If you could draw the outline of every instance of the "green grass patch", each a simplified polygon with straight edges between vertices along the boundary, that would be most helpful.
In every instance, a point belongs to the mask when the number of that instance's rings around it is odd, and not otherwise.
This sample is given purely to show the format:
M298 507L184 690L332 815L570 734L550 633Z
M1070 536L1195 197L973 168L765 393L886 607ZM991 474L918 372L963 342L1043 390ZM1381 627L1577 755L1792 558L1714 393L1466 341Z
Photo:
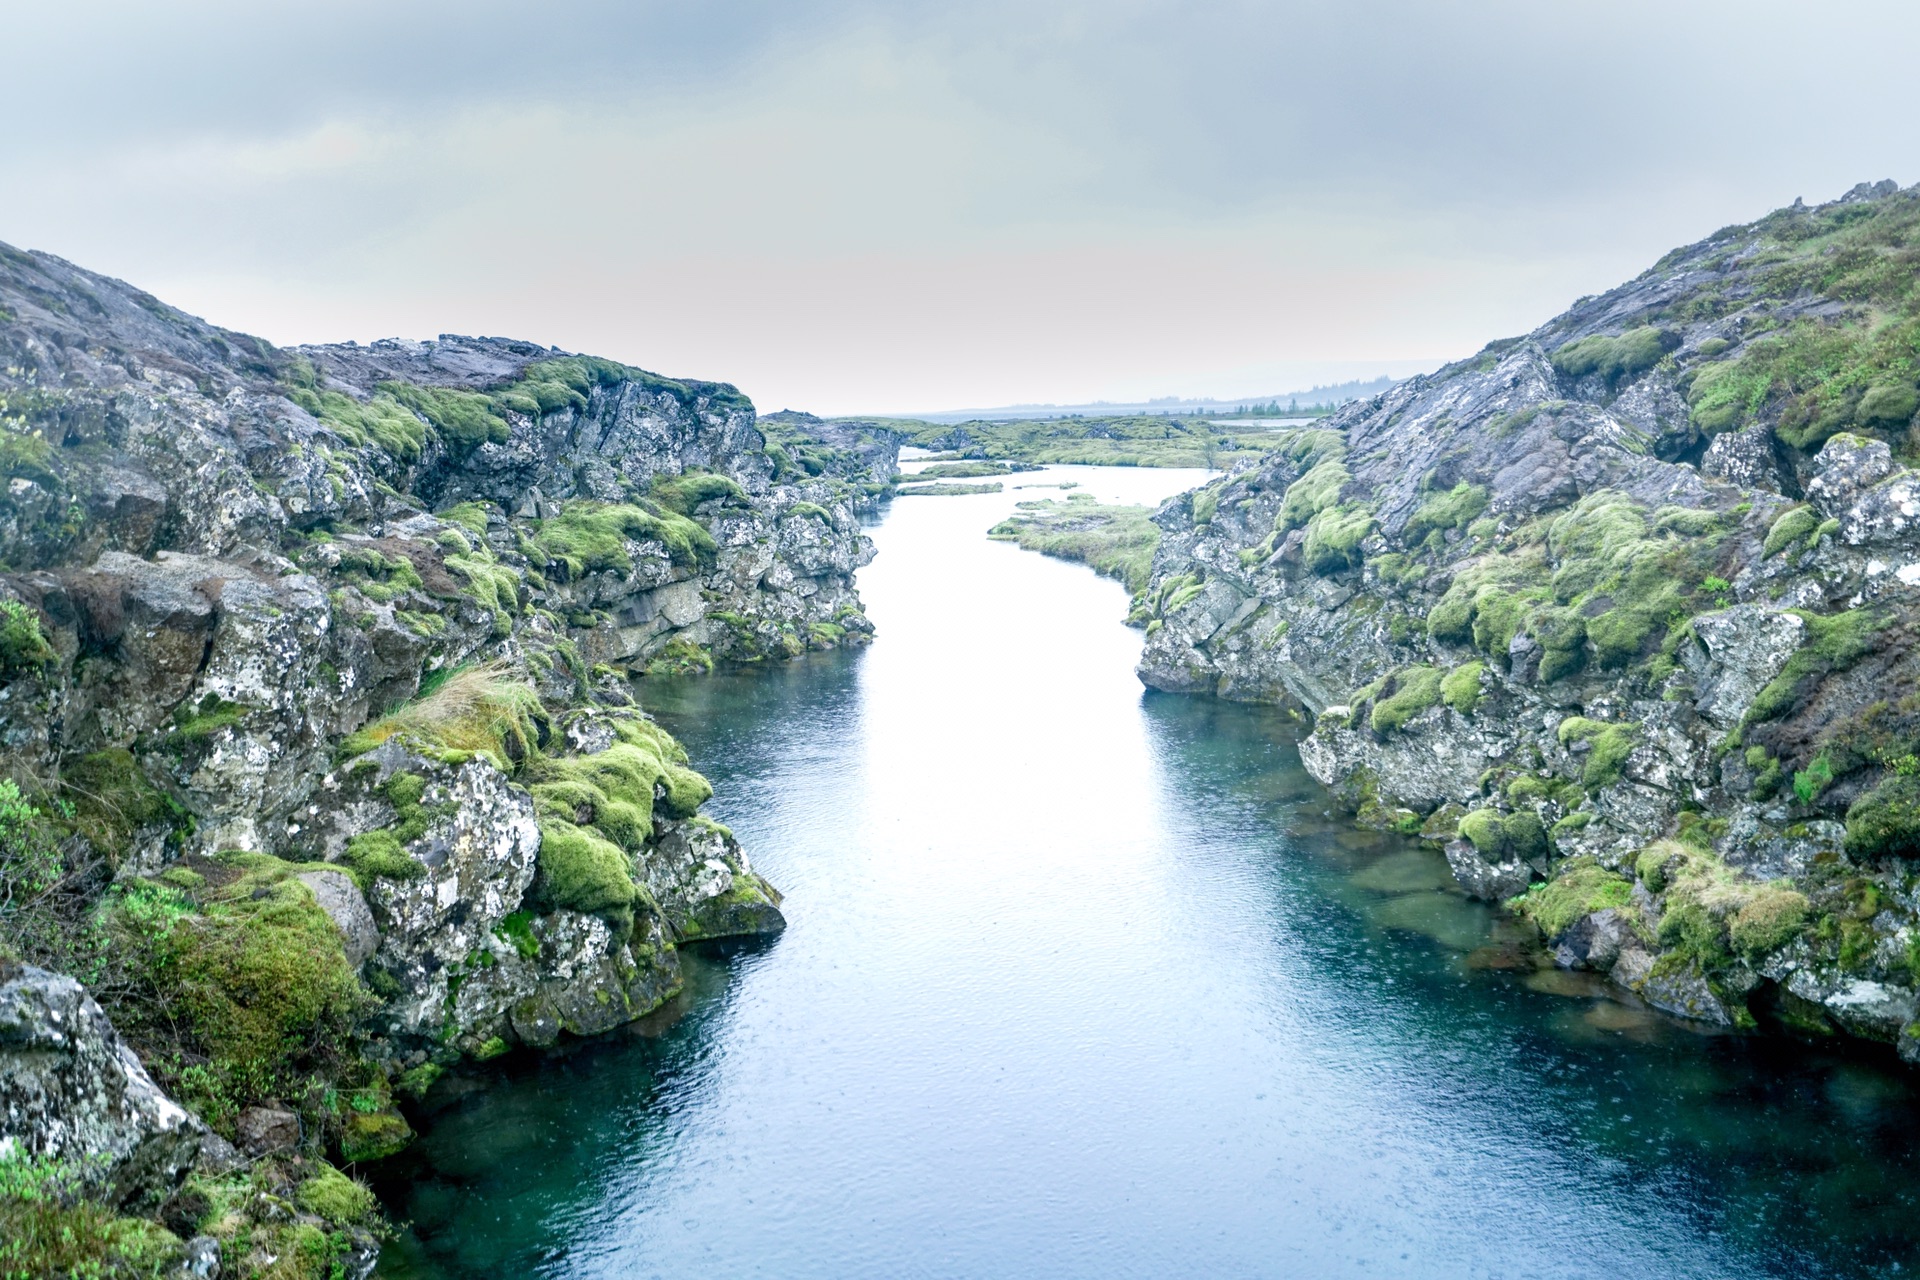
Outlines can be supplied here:
M397 734L455 764L477 754L487 758L504 772L512 772L515 762L527 756L536 737L534 719L542 713L537 693L525 680L514 675L501 663L467 667L449 673L431 690L387 716L345 738L339 751L343 758L361 755Z
M1151 520L1152 512L1146 507L1101 505L1089 498L1076 497L1064 500L1047 499L1020 503L1018 513L989 530L990 538L1015 542L1024 549L1087 565L1103 575L1119 579L1135 594L1148 586L1153 557L1160 540L1160 529Z

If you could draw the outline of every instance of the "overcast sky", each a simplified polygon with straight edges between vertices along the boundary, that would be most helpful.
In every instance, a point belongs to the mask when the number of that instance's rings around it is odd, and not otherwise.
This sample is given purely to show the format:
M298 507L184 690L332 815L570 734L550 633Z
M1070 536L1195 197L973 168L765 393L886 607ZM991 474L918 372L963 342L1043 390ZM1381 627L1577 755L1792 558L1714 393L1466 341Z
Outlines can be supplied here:
M505 3L5 3L8 73L0 79L0 239L127 279L209 320L285 343L465 332L512 335L741 386L762 409L881 412L1173 394L1243 396L1383 371L1407 373L1471 352L1638 272L1667 249L1794 200L1831 198L1860 180L1920 178L1920 6L1909 1L1375 0L750 0Z

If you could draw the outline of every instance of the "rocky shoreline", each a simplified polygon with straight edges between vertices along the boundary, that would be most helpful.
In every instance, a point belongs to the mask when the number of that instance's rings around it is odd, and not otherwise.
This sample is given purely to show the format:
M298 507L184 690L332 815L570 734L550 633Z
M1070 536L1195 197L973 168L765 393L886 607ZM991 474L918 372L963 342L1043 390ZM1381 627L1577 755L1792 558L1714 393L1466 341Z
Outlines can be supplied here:
M711 789L636 702L633 682L866 642L871 633L853 579L873 553L857 522L897 470L898 440L783 414L763 426L738 391L500 338L281 348L202 323L133 288L50 257L0 248L0 729L0 1236L0 1270L93 1267L109 1274L367 1275L383 1228L371 1194L341 1170L405 1148L410 1104L457 1064L602 1032L654 1010L680 988L679 946L783 927L778 898L727 830L699 813Z
M1534 920L1559 965L1597 971L1661 1010L1726 1026L1878 1041L1919 1062L1920 657L1913 653L1920 556L1917 250L1920 190L1879 183L1812 209L1800 204L1674 252L1633 282L1579 304L1534 332L1340 411L1261 460L1161 508L1161 542L1135 614L1148 630L1140 677L1155 689L1291 704L1312 719L1301 757L1364 825L1417 835L1442 847L1462 888Z

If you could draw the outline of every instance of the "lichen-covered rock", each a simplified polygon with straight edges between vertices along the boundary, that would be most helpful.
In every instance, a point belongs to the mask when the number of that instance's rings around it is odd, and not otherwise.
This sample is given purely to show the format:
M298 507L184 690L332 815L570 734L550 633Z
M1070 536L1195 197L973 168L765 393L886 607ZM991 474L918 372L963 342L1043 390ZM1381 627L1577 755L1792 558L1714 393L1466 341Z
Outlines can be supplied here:
M75 979L0 960L0 1153L61 1160L104 1200L136 1209L152 1208L172 1192L194 1162L205 1127L162 1092L94 1000Z
M646 859L645 884L677 938L687 941L745 934L773 933L785 928L785 920L778 908L780 894L750 867L745 853L726 828L699 818L670 825Z
M1519 858L1510 856L1496 861L1489 861L1467 840L1454 840L1446 843L1443 850L1449 866L1457 881L1468 896L1487 901L1503 901L1525 890L1533 877L1531 869Z

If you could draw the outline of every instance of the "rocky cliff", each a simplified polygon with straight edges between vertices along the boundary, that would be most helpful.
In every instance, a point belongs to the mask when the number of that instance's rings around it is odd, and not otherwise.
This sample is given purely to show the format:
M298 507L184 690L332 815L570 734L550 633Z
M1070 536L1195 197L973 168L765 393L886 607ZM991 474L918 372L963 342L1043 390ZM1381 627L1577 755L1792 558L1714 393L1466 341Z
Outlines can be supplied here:
M408 1141L401 1100L459 1061L602 1031L653 1009L679 988L678 945L781 927L778 899L727 831L698 813L711 791L674 741L635 706L633 681L861 642L870 634L853 578L872 553L854 515L897 469L891 436L829 441L787 422L771 445L739 392L509 340L454 338L285 349L199 322L139 291L45 255L0 249L0 784L0 962L23 961L80 978L98 1031L83 1061L129 1058L194 1115L157 1137L128 1120L123 1145L165 1147L130 1204L189 1203L166 1220L188 1234L220 1222L231 1269L307 1247L318 1273L372 1254L350 1239L371 1208L319 1159L372 1160ZM73 1098L35 1047L60 1035L41 969L12 1031L0 1026L0 1158L31 1157L29 1185L65 1191L3 1200L10 1233L25 1203L78 1213L97 1183L49 1133L74 1125ZM241 1144L184 1192L177 1177L202 1132ZM348 1205L337 1214L295 1211L303 1187L324 1177Z
M1163 537L1139 612L1149 631L1140 677L1157 689L1297 704L1313 719L1302 758L1365 822L1438 841L1468 893L1509 903L1538 923L1559 964L1599 970L1659 1008L1712 1022L1884 1040L1920 1061L1915 995L1920 976L1920 655L1914 652L1920 572L1920 191L1881 182L1819 207L1794 206L1671 253L1633 282L1577 304L1545 326L1284 436L1278 450L1158 512Z

